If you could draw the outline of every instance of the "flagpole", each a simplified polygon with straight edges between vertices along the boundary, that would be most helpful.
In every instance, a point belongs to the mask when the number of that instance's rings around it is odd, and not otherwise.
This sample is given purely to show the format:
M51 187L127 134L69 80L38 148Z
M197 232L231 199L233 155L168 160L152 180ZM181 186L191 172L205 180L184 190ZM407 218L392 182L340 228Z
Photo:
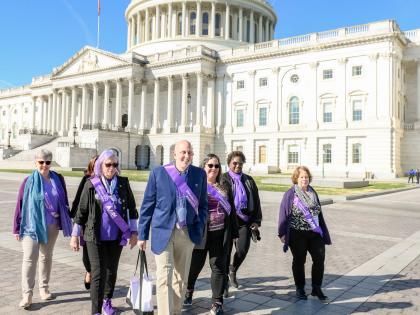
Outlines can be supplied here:
M98 0L97 7L97 14L98 12L97 20L97 41L96 48L99 48L100 32L100 9L101 11L100 4L100 0Z

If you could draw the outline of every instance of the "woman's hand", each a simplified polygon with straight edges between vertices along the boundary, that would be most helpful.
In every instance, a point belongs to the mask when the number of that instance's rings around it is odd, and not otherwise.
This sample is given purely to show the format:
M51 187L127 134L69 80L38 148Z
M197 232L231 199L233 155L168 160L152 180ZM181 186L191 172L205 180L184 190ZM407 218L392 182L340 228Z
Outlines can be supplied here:
M137 233L133 233L132 235L131 233L131 236L129 240L130 248L131 249L133 249L136 245L138 240Z
M19 234L16 234L14 235L16 240L19 241L20 241L20 237Z
M253 230L258 229L258 224L257 223L253 223L250 225L250 229Z
M284 243L285 243L285 235L284 235L280 237L281 242Z
M79 237L75 236L72 236L70 242L70 247L71 247L73 251L79 251L80 248L79 243Z
M146 245L147 241L145 240L138 240L137 244L140 249L140 250L145 251L146 249Z

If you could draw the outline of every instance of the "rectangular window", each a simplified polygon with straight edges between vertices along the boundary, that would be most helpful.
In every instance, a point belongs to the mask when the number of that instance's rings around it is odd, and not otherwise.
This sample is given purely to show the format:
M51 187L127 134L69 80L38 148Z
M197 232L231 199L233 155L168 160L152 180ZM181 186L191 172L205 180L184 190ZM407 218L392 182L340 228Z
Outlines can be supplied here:
M244 89L245 87L245 82L244 80L240 80L238 81L237 82L237 89Z
M236 126L239 127L243 127L244 125L244 110L242 109L240 109L236 111Z
M260 78L259 81L259 85L260 87L264 87L268 85L268 81L267 78Z
M263 107L259 109L259 126L266 126L267 124L267 108L265 107Z
M362 116L362 101L360 100L354 100L353 102L353 106L352 117L353 121L361 121L363 117Z
M298 164L299 162L299 153L298 146L294 145L293 146L289 146L288 157L288 163L291 164Z
M333 70L331 69L325 69L327 70L323 70L323 77L324 81L326 79L332 79L333 77Z
M332 162L332 148L331 144L324 144L323 147L323 163L327 164Z
M333 112L332 114L333 106L331 102L327 102L323 104L323 121L324 123L328 123L332 122L332 120Z
M267 163L266 160L266 147L267 146L263 145L259 147L259 159L258 159L260 164L264 164Z
M352 145L352 162L353 164L357 164L361 163L362 158L361 153L361 145L360 143L356 143Z
M358 65L360 66L353 66L352 69L352 76L361 76L362 74L362 66Z

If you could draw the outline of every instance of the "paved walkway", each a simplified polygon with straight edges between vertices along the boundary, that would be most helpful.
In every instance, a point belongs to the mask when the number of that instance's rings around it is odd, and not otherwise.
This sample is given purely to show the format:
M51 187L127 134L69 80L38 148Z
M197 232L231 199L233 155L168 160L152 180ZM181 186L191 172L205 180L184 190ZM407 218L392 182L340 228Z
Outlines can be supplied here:
M306 301L298 301L294 296L294 288L291 270L291 253L284 254L276 234L278 211L282 193L261 192L264 216L261 242L252 244L249 255L238 273L240 285L239 290L232 290L232 297L225 300L225 314L420 314L420 195L416 190L382 196L337 203L322 207L333 239L333 246L328 246L324 281L325 293L332 299L328 306L311 297ZM0 173L0 223L0 255L1 285L0 314L89 314L90 306L89 294L82 285L84 272L80 253L73 253L68 246L68 240L60 236L55 247L51 289L57 296L55 300L42 302L36 289L34 295L34 303L29 311L20 311L17 306L20 296L21 245L10 234L17 190L24 175ZM122 314L132 314L125 302L128 283L133 271L137 252L124 249L120 265L114 301ZM184 314L207 314L211 303L209 268L206 264L197 284L192 307L185 310ZM66 178L70 199L74 196L79 180L75 178ZM133 183L136 200L140 203L145 183ZM150 268L153 274L155 269L153 255L148 251ZM310 260L308 256L307 273L307 283L310 284Z

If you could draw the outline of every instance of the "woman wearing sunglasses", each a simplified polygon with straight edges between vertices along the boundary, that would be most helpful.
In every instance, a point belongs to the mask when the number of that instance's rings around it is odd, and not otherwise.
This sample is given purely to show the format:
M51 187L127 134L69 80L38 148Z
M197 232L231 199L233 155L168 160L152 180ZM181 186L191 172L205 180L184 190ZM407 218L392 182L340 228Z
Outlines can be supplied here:
M32 297L35 284L35 278L37 262L39 265L39 289L41 300L48 300L53 299L53 295L49 292L49 283L51 271L54 246L60 230L63 231L64 236L70 236L71 232L71 221L69 215L69 211L66 187L63 177L55 172L50 170L52 158L52 153L47 150L40 150L35 157L35 169L33 173L25 179L20 188L14 218L14 226L13 230L17 240L21 241L23 250L22 273L22 299L19 304L20 307L27 309L32 303Z
M207 175L207 186L208 206L209 214L204 235L202 244L194 248L192 256L187 289L184 305L191 305L195 283L205 263L208 252L211 271L212 305L210 314L215 315L223 314L223 295L227 280L226 275L226 263L228 252L229 244L232 239L238 238L238 232L236 214L233 203L233 196L228 186L224 186L220 184L221 172L220 165L220 161L217 155L209 153L203 161L201 166L205 171Z
M137 244L137 227L136 223L138 216L134 197L127 178L119 176L119 167L118 158L112 150L105 150L100 155L95 163L93 176L87 180L82 192L78 208L74 220L74 224L70 245L74 251L79 251L79 238L83 227L83 236L88 250L91 267L91 285L90 292L92 304L92 314L115 314L116 310L112 307L112 299L117 276L118 265L123 246L129 242L131 249Z
M98 157L97 154L90 159L87 167L85 171L84 170L84 175L79 185L75 196L72 205L70 212L70 218L74 218L76 214L80 200L80 197L86 182L94 173L94 166L96 161ZM86 272L84 278L84 285L87 291L90 289L91 279L91 268L87 248L87 246L83 246L83 250L82 259ZM84 241L81 235L80 240L81 245L83 245Z
M245 259L250 247L250 242L252 234L259 235L258 228L261 226L262 216L260 201L257 185L251 176L247 175L242 172L243 165L246 161L244 154L240 151L233 151L228 155L227 162L230 171L222 175L222 182L226 182L233 192L234 198L234 207L238 218L239 234L239 238L235 243L236 251L231 265L229 265L229 277L231 285L238 289L239 285L236 276L237 271ZM233 240L231 240L230 249L228 257L228 265L230 262L230 255L233 244ZM228 296L228 291L224 293Z

